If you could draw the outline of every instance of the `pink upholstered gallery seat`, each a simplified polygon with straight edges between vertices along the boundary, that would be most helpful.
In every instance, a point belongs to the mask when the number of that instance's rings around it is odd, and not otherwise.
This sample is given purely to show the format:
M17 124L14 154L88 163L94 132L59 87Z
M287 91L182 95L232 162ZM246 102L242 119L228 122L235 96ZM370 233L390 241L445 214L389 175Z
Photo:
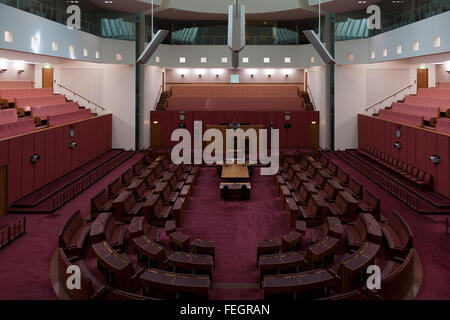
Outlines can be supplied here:
M172 97L299 97L299 91L298 87L294 86L270 85L260 85L244 86L238 85L216 86L189 85L187 86L173 86L171 90Z
M450 98L446 98L430 96L406 96L405 99L405 103L415 105L426 106L439 107L441 112L446 112L449 116L450 114Z
M418 96L427 96L445 98L450 98L450 89L438 88L419 88L418 91Z
M32 81L24 80L26 81L0 81L0 89L31 89L32 87Z
M20 97L16 98L16 107L25 109L27 107L40 106L53 105L66 103L66 100L64 95L52 95L48 96L28 97Z
M50 126L55 126L80 120L87 119L91 117L91 110L89 109L82 109L84 110L80 110L68 113L61 114L49 115L48 120L49 127Z
M401 113L419 116L423 116L425 120L429 121L433 118L438 118L440 115L440 108L435 106L424 106L402 103L393 103L392 107L392 111L399 113Z
M13 123L18 121L17 112L18 111L14 108L15 109L10 109L0 110L0 125L3 124Z
M46 96L50 96L54 93L52 88L33 88L31 89L0 89L0 98L3 99L8 100L9 103L14 103L16 98L23 97L31 97Z
M47 119L48 116L54 115L74 112L79 111L78 104L75 102L71 102L69 103L58 104L56 105L38 106L32 107L31 110L32 116L36 118L40 118L42 120Z
M450 134L450 119L446 118L441 118L443 119L437 119L436 127L436 131L448 134Z
M0 124L0 139L2 139L19 135L35 130L35 127L33 119L27 119L25 120L20 120L16 122L4 124Z
M423 116L412 115L408 114L399 113L389 110L382 109L381 111L380 109L379 118L399 123L407 124L409 125L421 127L423 126Z

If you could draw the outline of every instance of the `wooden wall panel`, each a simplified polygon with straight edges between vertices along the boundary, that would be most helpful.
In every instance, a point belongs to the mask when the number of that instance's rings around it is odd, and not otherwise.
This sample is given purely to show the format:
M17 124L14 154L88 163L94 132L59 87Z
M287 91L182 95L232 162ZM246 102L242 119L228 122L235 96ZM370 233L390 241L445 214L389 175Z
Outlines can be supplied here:
M8 140L4 140L6 141L0 141L0 167L8 164L9 148L8 144Z
M39 162L38 162L33 165L34 173L34 186L33 190L36 190L40 188L45 185L46 181L45 175L46 173L46 161L45 163L46 151L45 147L46 143L46 132L40 132L35 134L34 135L34 153L40 155L41 158Z
M34 135L26 135L22 137L22 158L21 156L22 162L22 196L26 195L30 193L34 190L34 165L30 163L30 157L35 153L34 146Z
M434 183L435 191L445 196L450 198L450 160L450 136L423 129L406 126L400 126L401 134L401 138L397 139L395 135L396 130L399 125L390 122L367 116L359 115L358 120L358 145L368 144L380 150L380 140L381 131L383 131L384 151L388 154L395 156L404 161L432 175L434 179ZM437 165L430 162L428 158L432 155L439 155L441 158L441 164ZM399 152L393 148L393 144L399 140L402 144L402 148ZM389 148L389 139L391 142L391 148ZM388 136L390 133L391 141Z
M45 138L45 159L44 157L45 165L45 184L46 184L54 180L56 175L55 172L55 161L58 156L55 152L56 148L56 141L55 136L56 130L47 130L45 133L46 137Z
M14 138L8 140L9 151L8 154L9 158L8 169L8 203L10 204L22 197L22 137Z
M58 127L53 130L55 133L55 151L54 156L55 154L54 170L55 174L54 178L56 179L60 177L64 174L64 136L63 138L64 131L64 127Z

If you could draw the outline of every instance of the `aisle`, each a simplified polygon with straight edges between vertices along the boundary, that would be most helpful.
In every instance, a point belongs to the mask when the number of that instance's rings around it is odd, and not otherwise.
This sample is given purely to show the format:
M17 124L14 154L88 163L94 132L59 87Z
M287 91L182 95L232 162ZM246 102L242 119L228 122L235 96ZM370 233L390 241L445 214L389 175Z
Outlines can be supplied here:
M256 168L252 181L251 201L224 201L220 199L219 182L215 168L202 168L200 176L198 180L181 230L190 235L192 240L197 238L216 241L216 254L215 269L213 275L213 284L217 286L212 291L212 299L261 299L261 292L258 288L258 280L256 260L256 240L278 238L290 231L284 212L281 208L280 198L276 196L272 176L261 176Z

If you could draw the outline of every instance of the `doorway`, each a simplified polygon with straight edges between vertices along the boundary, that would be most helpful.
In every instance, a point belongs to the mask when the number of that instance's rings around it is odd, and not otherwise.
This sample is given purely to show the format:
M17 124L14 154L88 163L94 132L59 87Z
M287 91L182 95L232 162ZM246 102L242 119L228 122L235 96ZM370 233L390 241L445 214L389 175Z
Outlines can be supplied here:
M42 88L53 88L53 68L43 68L42 71Z
M151 142L150 144L152 148L157 148L161 147L161 126L159 122L155 121L154 120L151 124L150 131L150 138Z
M7 202L8 196L7 192L8 188L8 170L7 166L5 166L0 168L0 216L6 215L7 211Z
M428 80L428 69L417 69L417 88L427 88L429 87Z

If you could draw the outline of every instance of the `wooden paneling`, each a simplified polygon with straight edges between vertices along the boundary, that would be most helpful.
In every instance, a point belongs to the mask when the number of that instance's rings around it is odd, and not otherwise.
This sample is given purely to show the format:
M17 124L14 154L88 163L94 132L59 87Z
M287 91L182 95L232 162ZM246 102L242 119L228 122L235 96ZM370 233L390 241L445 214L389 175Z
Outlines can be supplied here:
M35 154L34 147L34 135L26 135L22 137L22 157L21 155L22 163L22 190L21 195L23 196L30 193L34 190L34 164L31 164L30 157Z
M40 161L33 165L34 173L34 186L33 190L36 190L40 188L45 185L46 181L45 175L46 173L46 150L45 146L46 142L46 132L39 132L34 135L34 153L37 154L41 157Z
M8 177L8 203L10 204L14 201L18 199L22 196L22 137L10 139L8 141L9 148Z
M70 125L51 128L29 134L0 141L0 167L7 166L8 172L8 201L9 206L15 201L29 194L81 165L111 149L110 141L112 116L103 116L76 123L76 134L73 140L79 143L80 148L76 151L75 161L72 161L72 152L69 148L69 133ZM34 154L39 154L41 158L38 163L31 164L30 157Z
M0 216L4 216L7 212L8 202L7 203L8 197L8 168L7 166L4 166L0 167Z
M42 88L53 88L53 69L51 68L43 68L42 71Z
M365 144L370 145L380 150L381 131L384 133L383 140L384 152L394 156L432 175L433 177L435 191L445 196L450 198L450 160L450 136L424 129L400 125L372 117L360 115L358 117L358 144L360 148ZM402 142L402 149L399 151L392 147L388 149L388 133L392 137L391 146L396 141ZM439 155L441 159L441 164L432 164L429 160L430 155ZM400 139L396 139L395 132L399 126L401 133Z
M417 69L417 87L420 88L428 88L429 83L428 82L428 69Z

